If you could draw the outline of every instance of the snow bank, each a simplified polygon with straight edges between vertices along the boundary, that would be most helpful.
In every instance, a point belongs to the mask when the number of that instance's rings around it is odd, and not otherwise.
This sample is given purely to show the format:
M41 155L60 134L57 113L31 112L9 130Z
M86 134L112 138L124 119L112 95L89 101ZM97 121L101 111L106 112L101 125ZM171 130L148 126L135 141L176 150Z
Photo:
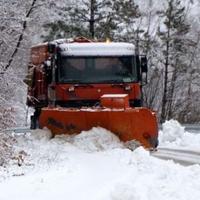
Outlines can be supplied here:
M175 164L171 161L164 161L152 157L141 147L132 152L127 149L116 148L100 152L87 153L83 151L76 151L72 148L68 148L68 152L60 152L65 159L60 167L58 167L59 162L54 162L54 166L50 168L45 163L43 167L45 171L38 170L37 172L32 172L27 175L13 178L0 183L1 192L0 195L0 199L7 200L13 200L11 199L22 200L45 200L43 199L53 200L57 199L62 200L68 199L73 200L148 200L153 200L157 199L168 200L183 200L188 199L195 200L200 198L200 170L199 166L185 167ZM12 189L12 192L8 192Z
M198 166L184 167L175 164L171 161L164 161L150 157L141 147L137 151L133 152L133 158L136 159L136 164L130 167L133 167L133 171L130 176L125 179L120 180L115 186L111 192L111 200L152 200L156 199L169 200L175 200L190 199L195 200L200 198L200 186L198 182L200 177L199 173L200 169Z
M200 167L196 165L188 167L184 167L178 164L174 164L173 161L165 161L152 157L149 152L140 147L133 151L125 148L113 134L101 128L94 128L89 131L84 131L79 135L70 136L62 135L51 139L51 133L47 130L39 130L23 135L18 135L16 139L18 143L15 147L16 157L22 155L21 166L16 159L16 163L6 169L0 168L0 176L3 175L8 171L10 178L5 180L1 179L0 184L1 191L0 194L0 199L5 200L36 200L45 200L43 199L53 200L57 199L62 200L68 199L73 200L150 200L158 199L167 200L183 200L188 199L195 200L200 198ZM160 138L163 144L176 144L178 140L183 141L186 136L183 128L176 121L170 121L165 123Z
M166 121L162 126L162 131L160 131L159 136L159 142L163 143L166 142L170 142L168 143L174 142L179 139L183 137L185 130L184 132L184 127L183 127L179 124L180 123L174 120L169 120L171 121Z
M30 170L35 172L39 170L41 171L45 171L44 166L48 166L48 168L54 167L55 162L59 164L55 165L59 168L73 153L88 153L104 151L117 148L122 148L123 146L117 137L109 131L102 128L94 128L89 131L84 131L78 135L66 136L68 135L60 135L53 138L51 132L46 129L40 130L36 130L29 133L16 135L15 136L16 143L13 146L12 161L11 159L9 165L9 169L6 174L4 169L0 169L0 170L4 175L3 179L9 176L20 176L25 174L29 174Z
M107 150L115 148L120 148L123 146L119 139L119 138L109 131L103 128L99 128L94 128L89 131L84 131L80 134L75 136L72 144L81 149L87 152L91 152L98 151Z
M187 132L183 126L181 126L181 124L174 120L169 120L171 121L166 121L162 126L162 131L159 132L159 146L176 147L186 148L192 150L192 149L196 150L200 150L200 134Z
M88 131L83 131L79 134L70 136L71 135L58 135L53 138L51 132L47 129L40 130L36 130L32 132L25 135L19 136L17 140L20 145L24 144L26 147L28 142L29 143L29 147L34 144L35 145L39 144L39 145L43 144L45 146L49 145L51 146L54 144L60 145L62 144L69 145L73 145L74 147L75 148L83 150L86 152L90 152L107 150L120 147L119 148L123 147L122 143L120 142L119 138L109 131L103 128L99 127L95 127Z
M13 153L13 149L12 147L15 142L15 141L14 137L7 135L9 134L4 133L0 133L0 168L1 166L5 167L8 163L11 158L12 160Z

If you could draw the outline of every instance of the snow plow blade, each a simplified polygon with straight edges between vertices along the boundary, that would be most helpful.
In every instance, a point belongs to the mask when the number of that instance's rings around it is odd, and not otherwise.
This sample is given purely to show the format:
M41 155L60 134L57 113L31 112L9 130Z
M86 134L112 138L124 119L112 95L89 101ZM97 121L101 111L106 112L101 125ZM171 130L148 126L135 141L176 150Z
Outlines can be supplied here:
M59 134L77 134L84 130L85 131L89 130L93 127L102 127L112 132L119 137L121 141L125 142L135 140L139 142L146 148L156 148L157 144L158 136L157 120L156 119L155 113L146 108L132 108L128 107L128 108L121 109L117 108L113 109L109 108L82 109L70 108L43 108L39 120L39 124L40 128L46 127L50 129L54 135Z

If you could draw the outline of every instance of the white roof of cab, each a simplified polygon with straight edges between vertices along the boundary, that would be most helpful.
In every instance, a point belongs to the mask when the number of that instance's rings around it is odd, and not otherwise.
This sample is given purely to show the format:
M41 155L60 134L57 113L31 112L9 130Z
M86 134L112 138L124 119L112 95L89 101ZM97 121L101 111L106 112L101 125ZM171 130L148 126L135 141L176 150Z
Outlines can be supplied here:
M59 46L61 49L62 55L71 56L121 56L134 55L135 51L135 49L134 45L130 43L114 42L107 43L103 42L98 42L100 43L91 42L93 43L68 43L60 44Z

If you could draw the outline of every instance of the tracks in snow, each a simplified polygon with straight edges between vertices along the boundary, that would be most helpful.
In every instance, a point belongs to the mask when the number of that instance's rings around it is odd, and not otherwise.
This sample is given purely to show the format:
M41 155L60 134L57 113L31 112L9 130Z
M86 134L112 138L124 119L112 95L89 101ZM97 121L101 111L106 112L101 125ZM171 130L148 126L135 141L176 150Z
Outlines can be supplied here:
M182 149L171 148L160 147L157 151L153 152L151 152L151 155L155 157L167 160L173 160L175 162L186 166L196 164L200 164L200 151L196 151L192 150Z

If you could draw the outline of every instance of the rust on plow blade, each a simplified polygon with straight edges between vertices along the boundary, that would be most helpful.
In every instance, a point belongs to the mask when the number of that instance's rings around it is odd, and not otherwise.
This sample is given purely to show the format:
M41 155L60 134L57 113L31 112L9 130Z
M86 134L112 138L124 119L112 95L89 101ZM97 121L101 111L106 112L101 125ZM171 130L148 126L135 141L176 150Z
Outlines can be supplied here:
M146 108L132 108L128 108L122 109L98 108L92 109L93 108L87 109L63 108L43 108L39 120L39 124L40 128L46 127L50 129L54 135L59 134L77 134L84 130L86 131L91 129L93 127L101 127L109 130L119 137L121 141L125 142L127 141L136 140L140 142L145 148L155 148L157 145L158 134L157 121L155 113Z

